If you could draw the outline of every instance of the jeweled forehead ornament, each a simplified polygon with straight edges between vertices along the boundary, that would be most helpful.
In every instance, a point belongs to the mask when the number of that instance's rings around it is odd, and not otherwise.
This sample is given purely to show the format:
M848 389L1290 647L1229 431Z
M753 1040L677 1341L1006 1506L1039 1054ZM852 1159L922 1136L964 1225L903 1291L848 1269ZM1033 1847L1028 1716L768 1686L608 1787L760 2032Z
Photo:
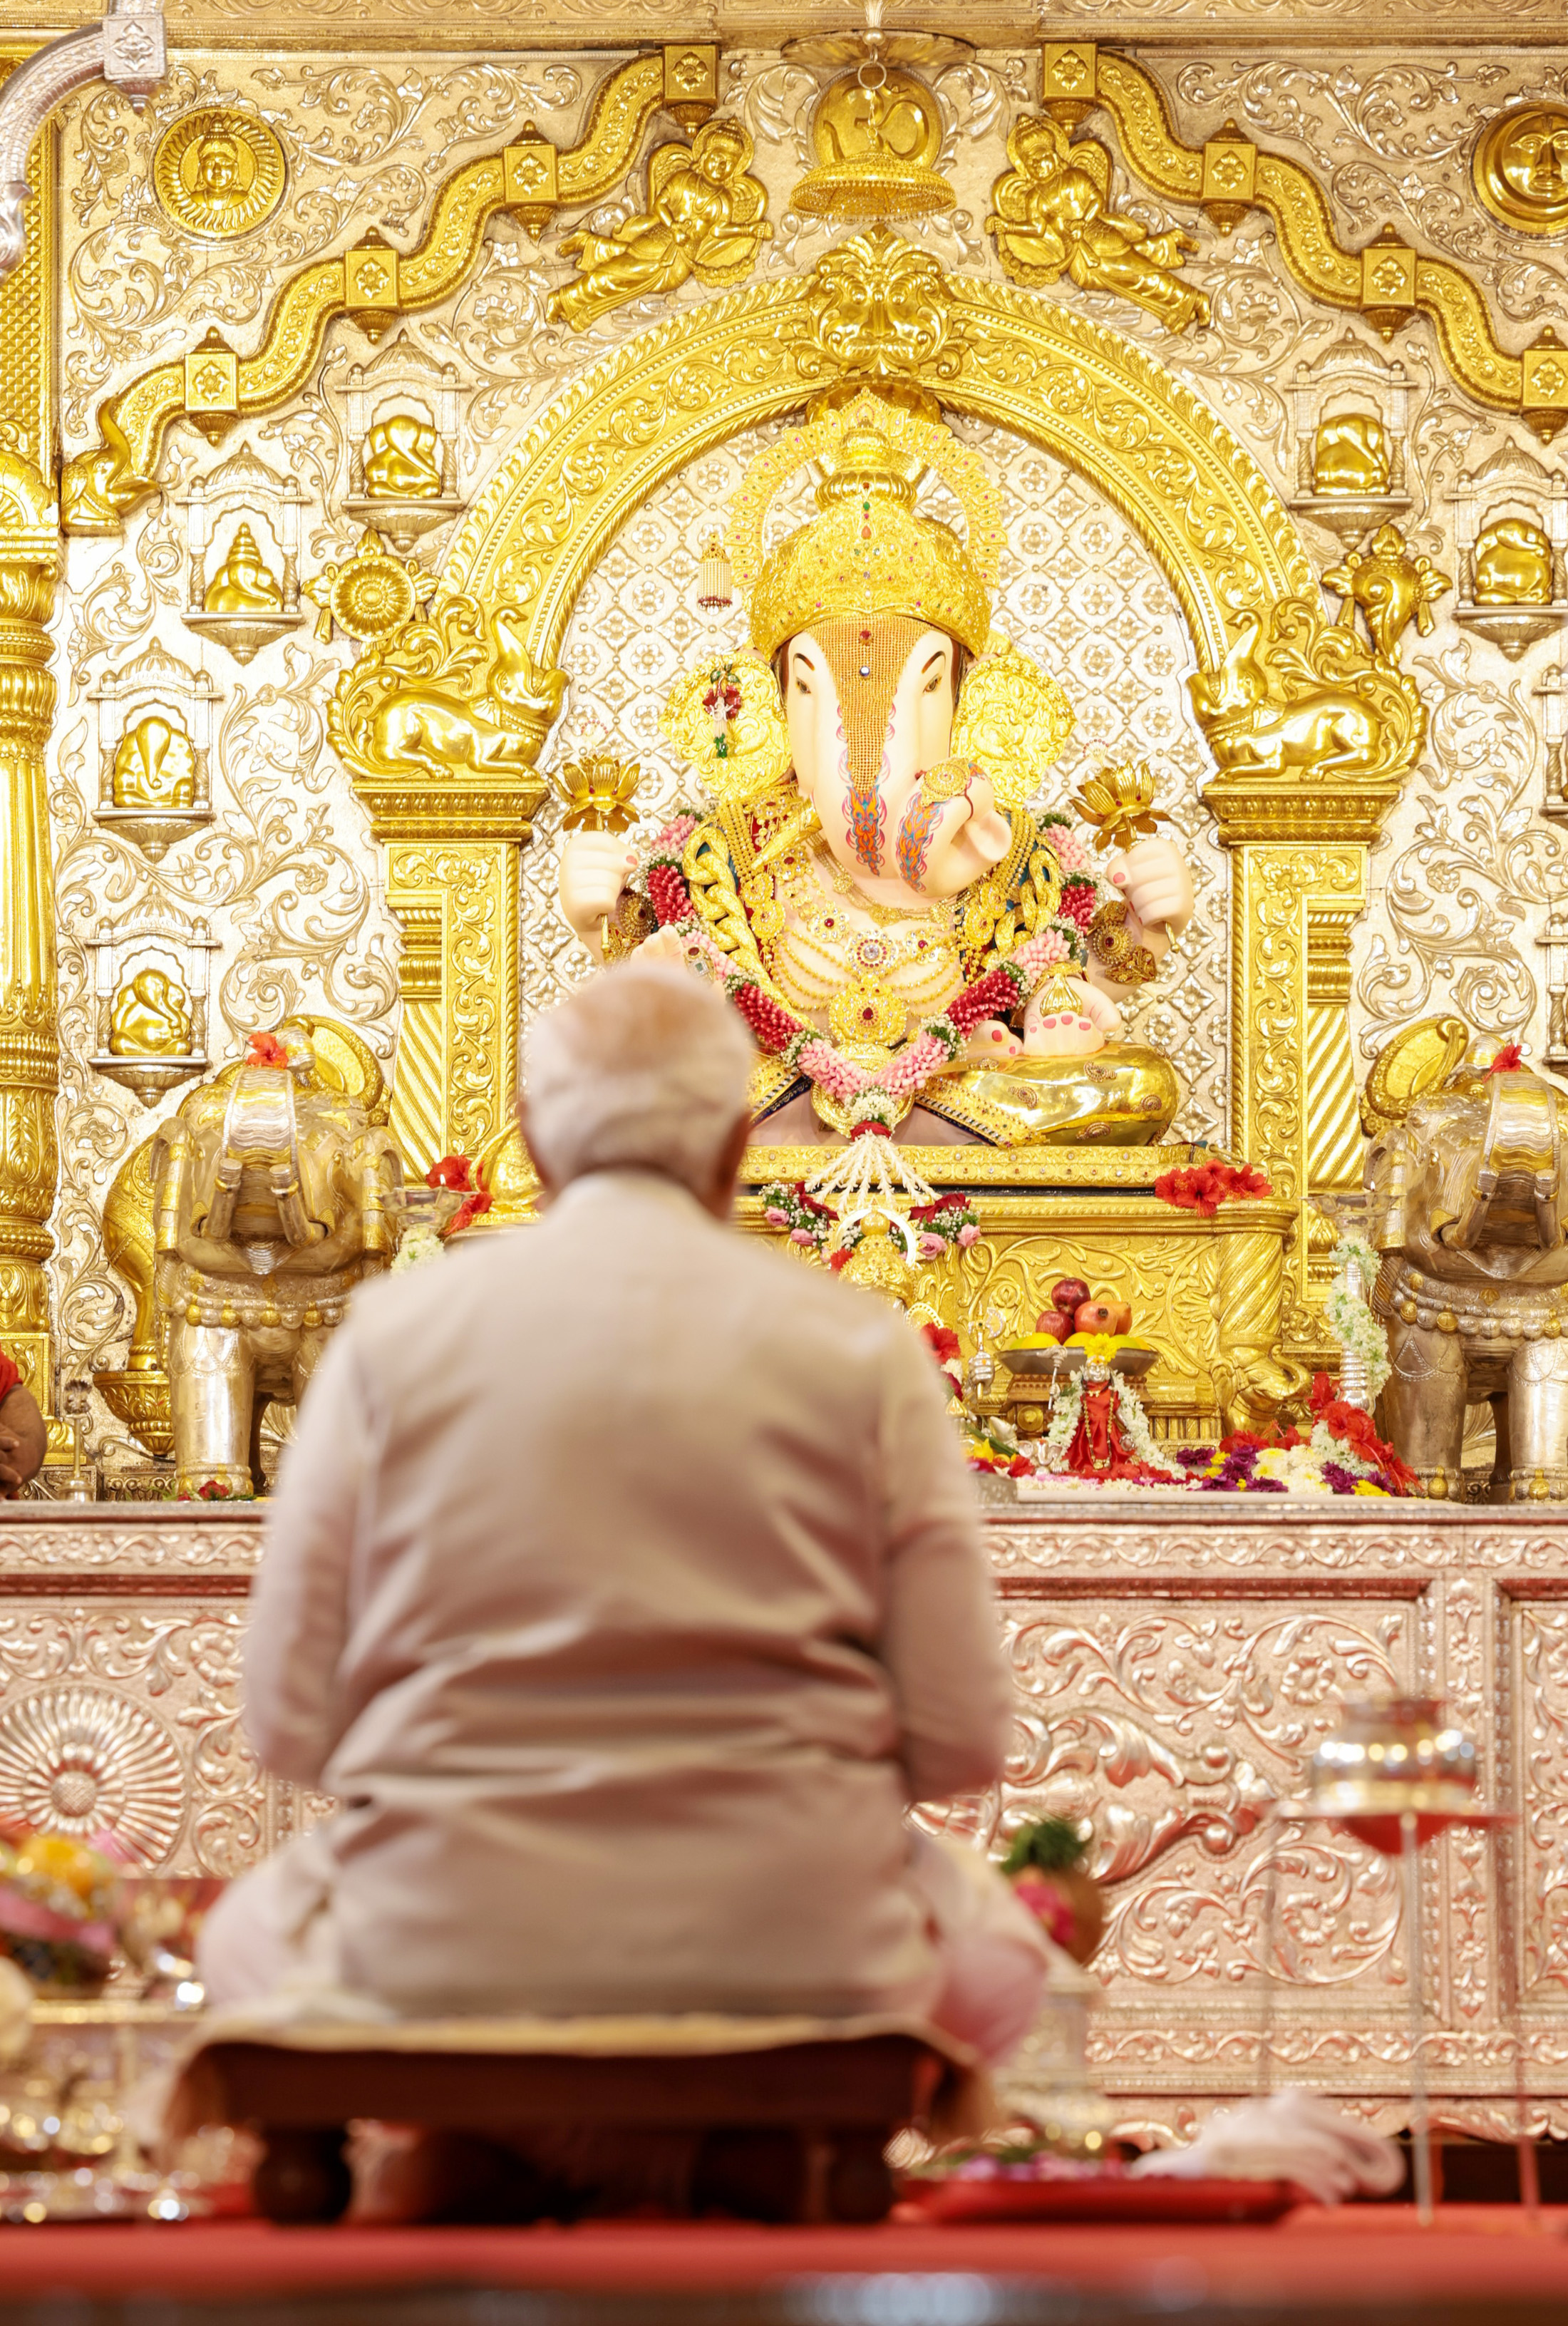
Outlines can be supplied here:
M992 620L989 592L997 574L1003 535L1000 498L979 458L941 425L911 414L868 391L785 435L752 462L732 507L727 544L737 585L748 602L753 645L767 659L787 639L836 617L868 624L878 615L903 615L951 635L976 655L983 650ZM809 461L818 468L817 514L765 556L763 545L767 511L787 478ZM964 513L964 541L942 520L917 513L919 480L929 471L950 487Z

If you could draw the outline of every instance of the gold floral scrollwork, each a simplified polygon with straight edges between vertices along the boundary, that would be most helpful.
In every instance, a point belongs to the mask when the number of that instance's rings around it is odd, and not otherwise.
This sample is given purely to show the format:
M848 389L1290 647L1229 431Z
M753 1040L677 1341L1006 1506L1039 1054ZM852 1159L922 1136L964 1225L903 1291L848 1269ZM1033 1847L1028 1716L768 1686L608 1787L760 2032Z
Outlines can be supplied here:
M1248 617L1219 668L1196 674L1188 681L1190 697L1222 776L1266 776L1321 787L1324 777L1394 788L1414 763L1424 737L1425 717L1413 680L1367 650L1352 629L1326 622L1310 600L1277 600L1263 617Z
M548 312L577 331L636 297L668 294L692 277L710 287L732 284L750 273L761 244L774 234L765 218L766 190L749 172L754 141L740 121L721 116L700 128L691 146L668 144L656 149L648 164L647 209L626 220L608 237L581 231L562 240L561 254L577 258L575 279L551 293Z
M348 313L374 333L385 329L394 315L423 312L442 302L462 284L478 259L487 222L497 211L515 208L533 215L549 189L564 204L602 200L624 176L654 114L664 106L691 129L711 107L717 51L688 43L631 59L612 70L600 86L580 144L556 153L540 177L536 137L512 155L504 150L464 164L439 188L425 237L414 250L403 254L375 237L347 252L312 261L285 279L273 302L255 353L237 358L221 349L232 364L232 404L227 372L218 402L191 405L186 360L166 361L142 374L105 403L98 414L99 440L65 465L60 501L65 530L89 535L117 535L130 511L155 488L157 466L166 429L181 414L208 419L216 430L274 410L302 388L316 366L326 330L333 318Z
M957 376L962 344L947 281L935 256L880 225L838 244L818 262L804 290L806 325L794 353L801 377L814 381L827 376L945 380Z
M998 261L1010 280L1033 287L1053 284L1065 272L1081 288L1108 292L1142 305L1174 332L1209 320L1210 303L1204 293L1180 281L1175 271L1197 245L1180 230L1153 237L1138 220L1116 215L1110 204L1110 155L1105 147L1090 138L1071 143L1067 131L1047 115L1024 116L1014 126L1006 148L1012 166L994 185L995 208L985 227L996 239Z
M329 737L370 807L378 837L448 837L471 826L496 837L508 823L515 839L527 837L529 820L547 787L533 765L564 695L564 675L540 667L521 640L522 617L515 608L498 607L490 617L474 598L453 594L374 642L340 680L329 710Z
M1396 659L1398 642L1413 619L1420 636L1430 635L1434 626L1433 602L1452 587L1452 578L1440 571L1426 555L1413 558L1397 526L1390 523L1380 526L1369 549L1350 552L1341 564L1324 574L1325 585L1343 599L1339 624L1351 628L1358 607L1364 616L1375 656L1390 664Z

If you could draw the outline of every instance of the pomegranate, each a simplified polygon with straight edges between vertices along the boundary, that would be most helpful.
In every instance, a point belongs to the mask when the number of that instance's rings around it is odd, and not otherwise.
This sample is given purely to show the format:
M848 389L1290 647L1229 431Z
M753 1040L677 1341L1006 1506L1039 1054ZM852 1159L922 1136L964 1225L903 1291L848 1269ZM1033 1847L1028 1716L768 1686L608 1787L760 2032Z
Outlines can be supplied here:
M1119 1336L1130 1334L1132 1329L1132 1310L1130 1305L1125 1302L1117 1302L1109 1296L1104 1296L1112 1311L1115 1320L1109 1329Z
M1041 1312L1036 1320L1035 1330L1038 1335L1062 1343L1073 1328L1072 1318L1066 1311L1055 1308Z
M1086 1299L1076 1310L1073 1321L1074 1331L1084 1334L1107 1335L1115 1333L1118 1329L1115 1320L1119 1313L1102 1299Z

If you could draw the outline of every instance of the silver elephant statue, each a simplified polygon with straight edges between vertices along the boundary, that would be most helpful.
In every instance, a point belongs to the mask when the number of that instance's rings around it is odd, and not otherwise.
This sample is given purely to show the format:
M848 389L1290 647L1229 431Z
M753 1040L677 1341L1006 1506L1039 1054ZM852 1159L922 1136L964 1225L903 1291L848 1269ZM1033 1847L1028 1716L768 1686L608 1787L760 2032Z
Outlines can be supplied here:
M374 1085L356 1093L332 1051L344 1047L344 1032L324 1021L293 1020L260 1042L274 1062L248 1061L193 1093L158 1133L151 1156L157 1300L169 1320L168 1372L178 1490L191 1493L211 1481L235 1493L260 1485L259 1424L268 1400L296 1403L357 1280L388 1262L395 1244L385 1201L403 1178L400 1158L387 1129L380 1075L367 1051L349 1063L374 1075ZM312 1030L337 1041L318 1058Z
M1465 1408L1489 1400L1496 1424L1497 1454L1488 1493L1492 1501L1568 1497L1568 1158L1564 1154L1568 1095L1527 1070L1484 1072L1467 1065L1380 1130L1367 1158L1368 1238L1383 1257L1371 1306L1387 1327L1392 1371L1380 1406L1386 1433L1433 1497L1461 1496Z

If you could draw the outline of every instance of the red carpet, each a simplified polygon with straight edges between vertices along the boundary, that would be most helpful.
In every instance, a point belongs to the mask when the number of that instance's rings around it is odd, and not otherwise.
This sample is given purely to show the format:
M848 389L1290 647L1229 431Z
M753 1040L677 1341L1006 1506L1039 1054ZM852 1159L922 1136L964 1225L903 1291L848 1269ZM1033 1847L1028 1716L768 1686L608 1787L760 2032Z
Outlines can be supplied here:
M1206 2296L1274 2301L1562 2298L1568 2306L1568 2208L1548 2210L1537 2233L1527 2232L1517 2207L1452 2207L1440 2213L1435 2229L1420 2232L1408 2208L1369 2208L1334 2215L1305 2208L1274 2228L976 2228L891 2224L870 2229L760 2228L722 2224L596 2224L570 2228L280 2228L251 2220L168 2227L0 2228L0 2289L5 2301L67 2292L106 2298L143 2293L190 2298L247 2298L437 2284L478 2284L615 2294L752 2292L803 2274L961 2272L1047 2280L1184 2308Z

